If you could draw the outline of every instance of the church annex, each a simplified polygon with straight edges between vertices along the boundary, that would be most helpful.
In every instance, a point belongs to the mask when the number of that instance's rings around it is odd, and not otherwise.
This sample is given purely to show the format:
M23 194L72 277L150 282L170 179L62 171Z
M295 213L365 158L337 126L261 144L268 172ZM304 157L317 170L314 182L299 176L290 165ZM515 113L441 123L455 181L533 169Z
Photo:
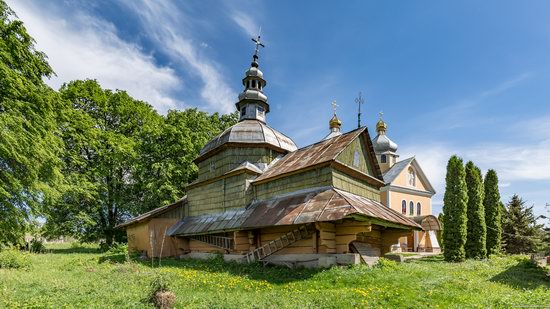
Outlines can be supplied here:
M267 116L271 109L264 91L266 83L258 62L258 48L261 44L258 37L253 60L242 81L245 90L239 95L236 107L240 114L239 122L208 142L194 161L199 170L198 180L186 186L187 196L176 203L141 215L119 226L127 230L130 250L145 251L148 256L171 255L194 257L204 257L212 253L222 253L228 259L244 262L264 261L277 264L315 266L328 266L336 264L370 263L383 254L392 251L410 251L439 249L427 229L439 230L437 219L431 215L431 196L435 193L414 158L397 163L396 146L385 135L385 123L381 120L377 127L379 135L372 140L367 128L362 127L347 133L340 133L341 123L335 113L330 122L330 134L317 143L298 149L292 139L269 126ZM410 169L414 170L418 188L399 183L401 173L407 173ZM397 199L423 205L419 211L403 212ZM164 238L167 251L160 252L157 244ZM158 222L165 225L149 226L150 222Z

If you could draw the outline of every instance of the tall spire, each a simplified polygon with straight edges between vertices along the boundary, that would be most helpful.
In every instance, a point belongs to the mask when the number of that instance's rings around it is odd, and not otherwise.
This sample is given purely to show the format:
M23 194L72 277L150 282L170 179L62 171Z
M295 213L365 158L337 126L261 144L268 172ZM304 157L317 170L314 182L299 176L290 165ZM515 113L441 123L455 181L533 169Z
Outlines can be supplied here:
M361 106L364 102L364 99L362 98L362 94L360 91L359 94L355 101L358 105L358 128L362 127L361 126Z
M252 39L255 45L255 49L251 66L245 73L245 76L242 81L245 88L239 95L239 100L236 104L236 106L239 111L240 117L239 121L248 120L258 120L265 123L266 121L266 115L269 111L269 106L267 97L263 92L264 87L266 86L266 82L263 78L263 74L260 70L258 61L259 57L259 51L260 47L266 47L261 41L260 34L257 37Z

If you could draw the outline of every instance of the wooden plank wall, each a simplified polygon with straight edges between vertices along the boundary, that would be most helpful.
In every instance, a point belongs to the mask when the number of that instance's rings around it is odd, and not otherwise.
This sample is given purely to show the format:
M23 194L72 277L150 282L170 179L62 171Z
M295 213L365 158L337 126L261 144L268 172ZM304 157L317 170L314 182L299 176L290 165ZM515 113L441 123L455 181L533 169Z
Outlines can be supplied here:
M340 254L349 253L349 244L353 241L357 240L357 235L360 233L366 233L371 231L371 226L369 222L365 222L352 220L342 220L344 221L335 224L335 231L336 253Z
M366 144L363 140L363 135L360 135L353 141L338 155L336 159L341 162L348 166L353 167L371 176L374 176L373 168L370 160L369 159L369 153ZM355 162L355 153L358 152L359 156L359 162ZM358 163L357 165L353 163ZM376 160L376 158L373 159Z
M202 181L208 179L222 175L234 169L244 162L247 161L251 163L264 163L269 164L279 153L268 148L254 147L241 147L237 148L228 148L221 152L203 161L199 162L198 166L199 170L198 181Z
M148 251L149 244L148 221L134 224L126 228L127 235L128 241L128 249L131 253L135 252Z
M336 253L336 231L335 224L331 222L317 222L316 227L319 231L318 236L319 234L319 250L318 248L319 253Z
M331 168L327 167L307 171L285 177L261 184L255 186L255 195L258 200L267 199L274 196L305 189L326 186L330 186L332 182Z
M364 181L357 179L342 172L334 170L332 173L332 180L333 186L342 190L365 197L376 201L380 201L380 191L376 188Z
M212 183L207 184L189 189L188 194L189 215L192 216L203 214L220 212L229 209L245 207L252 198L252 192L250 186L250 181L255 176L244 173L236 175L221 179Z
M153 236L152 241L153 248L153 252L151 252L151 244L146 245L148 246L147 250L148 256L152 256L156 257L160 256L162 248L162 256L176 256L178 253L177 243L176 243L175 239L169 236L165 236L165 233L168 228L176 223L179 219L154 218L149 221L148 225L148 229L149 237ZM162 243L164 237L164 246Z

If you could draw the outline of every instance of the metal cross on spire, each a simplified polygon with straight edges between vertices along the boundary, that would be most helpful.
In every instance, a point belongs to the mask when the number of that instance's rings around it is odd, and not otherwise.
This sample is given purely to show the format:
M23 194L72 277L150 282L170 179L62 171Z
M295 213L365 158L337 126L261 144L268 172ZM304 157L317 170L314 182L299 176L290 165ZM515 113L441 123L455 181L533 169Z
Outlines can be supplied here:
M335 116L336 114L336 110L339 105L337 105L336 100L333 100L331 104L333 108L333 112Z
M259 48L260 46L265 48L265 46L262 42L261 44L261 27L260 27L257 38L252 38L252 40L255 44L255 52L253 58L256 60L258 57L259 52Z
M384 113L381 111L379 113L379 118L382 119Z
M358 105L358 128L362 127L361 126L361 106L364 102L364 100L360 91L359 94L355 101Z

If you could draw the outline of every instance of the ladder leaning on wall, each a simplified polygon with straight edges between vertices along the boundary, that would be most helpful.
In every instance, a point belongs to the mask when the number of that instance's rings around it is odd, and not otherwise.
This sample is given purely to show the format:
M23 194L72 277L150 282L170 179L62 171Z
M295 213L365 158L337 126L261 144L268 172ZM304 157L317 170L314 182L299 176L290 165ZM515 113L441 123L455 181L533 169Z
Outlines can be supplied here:
M306 224L308 225L303 225L298 228L291 231L249 252L242 258L247 260L245 262L251 263L262 260L267 257L284 248L302 239L307 239L311 237L316 231L315 227L310 224Z

